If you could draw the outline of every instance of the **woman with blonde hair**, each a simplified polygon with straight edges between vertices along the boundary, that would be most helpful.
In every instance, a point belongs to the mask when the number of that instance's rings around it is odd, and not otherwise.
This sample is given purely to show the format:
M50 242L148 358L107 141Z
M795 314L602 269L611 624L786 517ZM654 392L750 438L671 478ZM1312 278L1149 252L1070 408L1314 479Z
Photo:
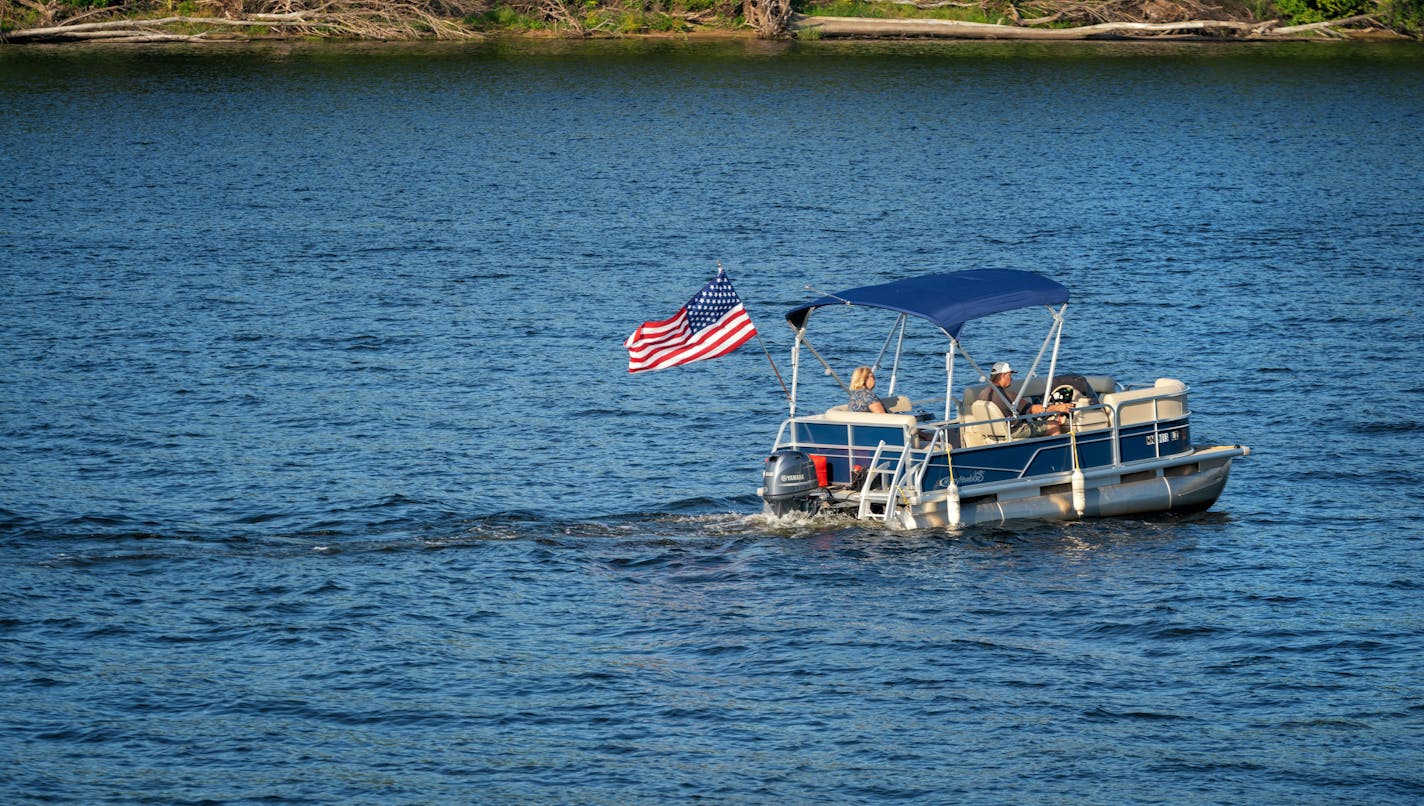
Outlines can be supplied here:
M852 372L850 386L848 411L887 413L886 407L874 393L875 377L872 369L868 366L859 366Z

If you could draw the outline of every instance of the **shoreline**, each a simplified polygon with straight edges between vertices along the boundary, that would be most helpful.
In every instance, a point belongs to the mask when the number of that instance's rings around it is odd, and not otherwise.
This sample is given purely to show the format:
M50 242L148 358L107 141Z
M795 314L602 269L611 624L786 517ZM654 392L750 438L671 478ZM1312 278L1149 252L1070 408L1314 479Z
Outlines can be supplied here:
M1302 35L1247 38L1197 35L1121 36L1069 37L1062 36L1028 37L880 34L844 34L766 39L751 31L714 31L658 32L606 35L571 36L541 32L483 32L460 39L410 38L318 37L275 34L237 37L182 36L129 39L52 39L40 41L16 41L0 36L0 51L18 47L89 47L111 45L182 43L217 46L283 44L397 46L403 45L456 46L461 44L507 42L585 43L594 42L748 42L813 44L817 42L907 44L969 42L990 43L1051 43L1253 45L1298 44L1402 44L1420 41L1411 37L1389 31L1355 31L1328 38Z
M314 41L374 43L511 40L585 41L595 40L700 41L814 41L831 39L854 41L1038 41L1259 43L1264 42L1401 42L1424 41L1381 25L1377 19L1365 15L1301 25L1280 25L1278 20L1202 19L1161 22L1118 20L1071 27L1052 27L1035 20L1012 24L932 17L840 16L787 13L770 34L738 19L719 18L712 24L684 22L677 30L655 29L608 30L605 22L591 27L582 22L492 26L486 21L391 13L375 23L321 10L278 14L256 13L222 17L117 15L94 22L88 12L58 23L24 28L0 29L0 44L118 44L184 42L203 44Z

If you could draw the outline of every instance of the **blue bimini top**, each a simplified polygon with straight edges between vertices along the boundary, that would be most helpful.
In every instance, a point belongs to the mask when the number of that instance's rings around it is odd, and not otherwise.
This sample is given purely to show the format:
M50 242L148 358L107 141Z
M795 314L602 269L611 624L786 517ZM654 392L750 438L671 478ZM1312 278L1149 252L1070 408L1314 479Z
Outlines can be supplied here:
M928 320L956 339L966 321L997 313L1040 305L1056 305L1068 302L1069 293L1066 287L1052 280L1030 272L1002 269L981 269L902 279L888 283L855 288L820 298L792 309L786 315L788 322L799 330L812 309L836 305L857 305L890 310Z

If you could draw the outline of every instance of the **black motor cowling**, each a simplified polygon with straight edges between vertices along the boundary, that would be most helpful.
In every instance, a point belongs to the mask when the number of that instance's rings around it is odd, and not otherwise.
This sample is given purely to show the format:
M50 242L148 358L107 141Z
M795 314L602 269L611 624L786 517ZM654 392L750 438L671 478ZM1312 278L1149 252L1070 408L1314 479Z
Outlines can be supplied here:
M762 496L772 514L778 517L795 512L813 515L818 511L823 499L814 462L803 452L791 450L780 450L767 457L763 472Z

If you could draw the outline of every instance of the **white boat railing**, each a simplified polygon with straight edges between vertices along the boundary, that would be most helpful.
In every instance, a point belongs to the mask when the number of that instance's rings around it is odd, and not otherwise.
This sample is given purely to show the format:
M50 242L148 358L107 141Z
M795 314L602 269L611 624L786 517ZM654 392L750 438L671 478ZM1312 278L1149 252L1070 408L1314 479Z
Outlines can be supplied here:
M888 521L894 518L901 502L907 505L922 499L924 481L931 464L940 451L950 455L948 472L953 483L953 449L949 437L950 429L958 429L961 435L966 427L1005 423L1010 426L1025 419L1040 419L1061 415L1046 413L1025 418L1008 417L961 423L950 420L924 424L931 436L927 444L915 449L915 429L909 429L893 468L882 461L888 443L880 440L866 469L866 476L859 490L858 518ZM1086 434L1109 437L1111 467L1122 466L1121 408L1128 406L1151 406L1151 417L1137 424L1153 426L1148 436L1153 448L1152 458L1163 459L1163 446L1171 441L1160 436L1173 430L1162 428L1162 403L1173 399L1181 405L1181 411L1172 413L1172 420L1188 418L1190 414L1185 405L1185 391L1174 390L1118 403L1102 403L1077 407L1068 413L1068 436ZM788 430L802 418L792 417L783 421L775 439L773 450L785 447ZM1103 412L1106 417L1105 427L1083 426L1078 422L1095 412ZM1099 467L1094 469L1084 468L1085 473L1096 475L1106 468ZM872 504L883 503L882 513L872 512ZM1080 449L1076 438L1071 448L1075 453ZM1131 391L1144 391L1153 387L1142 387ZM1005 440L994 444L1002 445L1014 440ZM1004 484L1022 483L1015 479ZM1080 464L1075 454L1074 465Z
M933 429L933 435L920 456L912 461L912 467L908 473L897 474L902 486L920 492L930 464L939 452L948 446L948 432L951 428L999 423L1011 424L1023 418L998 418L954 425L946 422ZM1103 429L1109 437L1112 466L1121 465L1121 425L1118 407L1111 404L1098 403L1093 405L1076 407L1069 415L1072 434L1093 433L1101 429L1079 427L1075 421L1092 412L1101 411L1106 415L1107 423ZM1152 404L1151 426L1153 438L1168 429L1161 429L1162 416L1160 401L1183 396L1179 391L1146 397L1131 401L1132 405ZM1162 458L1161 447L1167 440L1153 439L1154 458ZM1173 419L1189 418L1191 412L1185 410ZM1053 414L1034 415L1031 419L1047 418ZM906 450L903 455L907 457L913 452Z
M882 439L878 444L874 453L866 469L866 474L862 484L858 513L858 518L863 519L874 516L870 509L871 497L871 487L875 479L883 472L880 467L879 461L886 444ZM881 519L888 520L888 511ZM889 485L885 485L888 493ZM887 509L889 504L887 498Z
M913 474L913 487L917 493L922 492L923 488L923 481L931 462L936 454L936 449L943 444L949 454L948 431L948 424L942 427L935 428L930 441L924 450L924 456L918 462Z
M865 479L861 487L858 514L859 518L891 522L901 501L908 503L905 481L909 464L912 460L907 444L892 468L880 461L887 444L882 440L878 445L867 469ZM870 508L877 502L883 503L882 512L877 514ZM879 492L872 489L877 479L881 480Z
M911 437L900 452L899 458L887 489L887 500L885 506L885 520L889 522L901 502L909 503L909 498L905 491L905 482L908 473L907 469L913 461L910 445ZM920 475L916 476L913 488L917 498L920 490L922 475L922 470Z
M787 429L794 422L795 417L786 419L782 422L773 443L772 451L774 452L779 449L785 444L783 439Z

